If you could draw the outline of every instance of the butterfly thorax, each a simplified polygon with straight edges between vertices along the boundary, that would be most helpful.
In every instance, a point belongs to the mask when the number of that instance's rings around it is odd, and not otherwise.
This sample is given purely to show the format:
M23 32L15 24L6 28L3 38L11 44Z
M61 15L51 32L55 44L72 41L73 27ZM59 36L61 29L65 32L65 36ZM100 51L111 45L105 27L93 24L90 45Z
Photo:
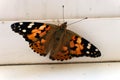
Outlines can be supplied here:
M67 22L64 22L64 23L60 25L54 34L55 37L54 37L57 42L61 39L62 39L65 34L67 25Z

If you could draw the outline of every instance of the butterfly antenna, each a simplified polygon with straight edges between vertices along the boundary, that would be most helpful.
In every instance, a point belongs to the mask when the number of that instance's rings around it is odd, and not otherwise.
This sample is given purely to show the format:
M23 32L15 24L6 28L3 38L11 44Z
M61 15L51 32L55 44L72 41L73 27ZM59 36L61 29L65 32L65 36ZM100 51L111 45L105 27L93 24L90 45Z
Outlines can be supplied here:
M74 24L83 20L88 19L88 17L86 17L84 18L79 20L71 23L67 25L71 25Z
M63 11L63 24L64 22L64 5L62 6L63 10L62 13Z

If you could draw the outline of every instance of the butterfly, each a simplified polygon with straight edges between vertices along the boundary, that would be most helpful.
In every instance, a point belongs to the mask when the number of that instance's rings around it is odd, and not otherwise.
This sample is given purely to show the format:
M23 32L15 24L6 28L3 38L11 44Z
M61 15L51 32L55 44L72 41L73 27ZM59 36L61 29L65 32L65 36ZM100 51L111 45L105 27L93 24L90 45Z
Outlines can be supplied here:
M77 34L70 30L66 29L67 27L67 22L65 22L62 24L58 26L58 25L51 24L47 24L38 22L16 22L11 25L12 30L17 33L18 33L23 36L23 37L29 44L29 46L33 51L42 56L46 56L49 52L50 53L49 58L52 60L58 60L62 61L64 60L68 60L74 57L80 57L84 56L91 57L96 58L94 57L99 57L101 56L101 52L95 46L85 39Z

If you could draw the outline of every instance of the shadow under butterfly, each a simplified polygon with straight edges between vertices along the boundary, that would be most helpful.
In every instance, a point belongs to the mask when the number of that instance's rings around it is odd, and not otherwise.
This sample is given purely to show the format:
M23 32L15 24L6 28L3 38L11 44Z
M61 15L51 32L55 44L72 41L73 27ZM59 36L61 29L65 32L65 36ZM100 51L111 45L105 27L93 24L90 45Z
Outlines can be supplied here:
M101 55L100 51L95 46L85 39L77 34L70 30L66 29L67 27L67 22L65 22L59 26L52 24L48 24L36 22L16 22L11 25L12 30L17 33L18 33L23 36L24 39L28 42L31 49L35 52L41 55L42 56L46 56L50 51L50 55L49 58L53 60L59 60L63 61L64 60L68 60L74 57L80 57L84 56L96 58L96 57L100 57Z

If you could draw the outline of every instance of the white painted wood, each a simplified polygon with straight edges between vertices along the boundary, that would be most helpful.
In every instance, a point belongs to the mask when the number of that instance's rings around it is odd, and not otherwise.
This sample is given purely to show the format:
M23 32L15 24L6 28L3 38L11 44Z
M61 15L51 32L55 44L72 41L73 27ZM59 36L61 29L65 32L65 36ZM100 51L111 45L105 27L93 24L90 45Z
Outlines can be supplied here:
M119 50L120 42L120 36L119 38L120 30L120 18L111 18L91 19L93 18L85 20L84 20L80 22L73 24L69 26L68 25L68 30L69 29L77 33L82 36L88 40L92 43L99 48L102 54L103 55L99 58L89 58L85 57L75 58L67 62L78 62L83 61L81 62L92 61L99 61L120 60L120 48ZM57 61L55 61L49 60L48 56L46 57L39 56L39 55L35 53L29 48L28 44L21 35L19 35L15 33L11 30L10 25L16 21L5 21L0 23L0 37L1 35L0 44L0 56L1 56L0 60L0 64L9 63L40 63L51 62L53 63ZM78 19L71 20L69 19L65 21L69 22L68 23L68 24L74 22L74 21L78 21ZM41 20L40 22L42 22L57 23L54 21L55 22L48 20L49 21L45 20L46 21Z
M1 66L0 69L0 80L59 80L57 79L62 80L119 80L120 78L119 74L120 72L120 63L96 63L98 64L94 63L96 64L70 64L54 65L45 65L29 66Z
M120 0L19 0L21 1L15 0L0 0L0 20L15 20L32 19L30 20L37 19L55 19L62 18L62 5L65 5L65 18L69 19L85 17L120 17Z

